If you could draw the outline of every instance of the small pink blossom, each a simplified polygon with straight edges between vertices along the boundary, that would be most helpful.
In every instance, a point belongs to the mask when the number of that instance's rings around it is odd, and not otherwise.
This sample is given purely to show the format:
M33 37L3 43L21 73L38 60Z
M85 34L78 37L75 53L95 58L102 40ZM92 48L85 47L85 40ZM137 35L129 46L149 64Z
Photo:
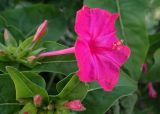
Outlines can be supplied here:
M149 96L152 98L157 98L157 93L153 86L152 82L149 82L148 85Z
M33 42L35 42L39 40L44 34L45 33L47 28L48 22L46 19L38 28L35 35L34 34Z
M78 70L77 74L81 81L86 82L91 82L96 81L100 84L103 89L107 91L111 91L115 86L117 84L120 73L120 68L130 56L130 50L128 46L123 45L123 41L118 39L116 35L115 21L116 21L119 15L119 14L115 13L113 14L108 11L100 9L101 8L92 8L92 9L86 6L85 6L77 12L75 26L75 30L78 35L78 39L77 39L74 47L72 48L62 50L43 53L39 55L40 57L51 56L55 55L71 53L75 53L75 54L77 61L79 70Z
M147 63L143 63L145 64L142 64L142 71L145 75L146 74L148 70L148 66Z
M37 95L35 96L34 96L33 100L35 105L38 106L40 106L42 103L42 96L38 95Z
M84 111L85 109L86 108L82 105L80 100L72 100L74 101L67 102L64 104L64 108L65 107L72 110L77 111Z

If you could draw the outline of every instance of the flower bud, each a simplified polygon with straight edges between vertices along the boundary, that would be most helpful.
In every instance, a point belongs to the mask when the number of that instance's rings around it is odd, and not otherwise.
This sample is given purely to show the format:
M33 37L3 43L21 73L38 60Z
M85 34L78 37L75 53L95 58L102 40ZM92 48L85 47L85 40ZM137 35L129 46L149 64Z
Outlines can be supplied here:
M10 35L9 31L6 29L4 29L4 39L7 40L9 39Z
M146 74L148 70L148 66L145 62L143 65L142 63L142 71L145 75Z
M84 111L86 108L82 105L80 100L75 100L68 102L64 103L64 107L65 107L72 110L77 111Z
M27 59L29 63L32 63L36 58L36 56L29 56Z
M40 106L42 103L42 96L38 95L37 95L35 96L34 96L33 100L35 105L38 106Z
M46 32L48 21L46 19L38 28L35 35L34 34L33 42L37 42L44 34Z
M47 107L48 110L51 110L55 107L51 104L49 104Z
M157 98L157 93L153 86L152 82L149 82L148 85L149 96L152 98Z

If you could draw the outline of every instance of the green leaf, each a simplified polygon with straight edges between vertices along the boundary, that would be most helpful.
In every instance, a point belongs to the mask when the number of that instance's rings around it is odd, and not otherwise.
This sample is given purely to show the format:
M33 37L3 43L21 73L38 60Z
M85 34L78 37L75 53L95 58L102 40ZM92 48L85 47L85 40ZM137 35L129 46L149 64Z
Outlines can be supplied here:
M133 94L128 96L127 96L121 99L120 98L120 103L123 108L121 108L121 114L133 114L133 111L138 98L139 97L135 94Z
M16 69L12 67L6 67L7 70L13 81L15 85L16 91L16 98L17 100L26 98L30 98L38 94L42 96L45 102L48 102L48 95L44 88L41 87L34 83L30 80L22 73L20 72Z
M15 93L15 89L13 81L11 80L9 76L5 75L0 75L0 92L1 90L0 95L0 113L3 114L13 114L19 110L20 110L21 106L20 104L16 102L15 97L16 97Z
M69 75L71 73L75 72L77 69L76 65L76 61L54 61L52 62L45 62L41 64L34 67L31 71L34 72L49 72L60 73L65 75Z
M155 51L154 56L154 63L148 71L148 72L144 77L143 75L143 80L153 81L157 81L160 80L160 69L159 71L160 65L160 48L159 48Z
M56 84L56 88L58 92L61 92L65 86L69 81L72 77L73 74L72 74L68 76L63 79Z
M3 114L14 114L20 110L22 106L18 103L0 103L0 113Z
M31 46L33 37L31 37L24 40L24 41L19 44L19 46L16 51L16 54L15 54L17 58L20 58L26 55L27 53L28 55L27 51L28 53L30 46Z
M28 112L28 114L37 114L37 108L35 107L36 106L30 103L27 103L19 113L20 114L25 114L23 113Z
M101 89L100 88L93 91L91 90L87 90L89 91L86 97L83 102L84 106L86 107L86 111L80 113L83 114L104 114L117 100L124 96L130 95L132 93L137 89L136 83L123 72L121 72L121 74L119 82L115 88L110 92L107 92Z
M84 0L84 4L89 6L92 7L97 7L101 8L106 9L113 12L117 12L120 14L119 18L119 22L117 21L118 36L121 38L123 38L125 44L127 44L131 49L131 55L129 59L125 65L125 70L126 68L129 72L129 74L132 78L137 80L139 78L141 71L140 72L141 66L144 62L147 52L149 45L149 43L147 35L147 31L145 25L145 14L147 7L147 1L145 0L144 1L140 0L99 0L101 1L93 0Z
M23 31L21 32L27 37L35 32L37 28L43 21L43 20L47 19L48 21L48 30L46 33L46 34L43 39L51 40L53 41L57 40L65 33L66 27L66 21L64 17L63 17L61 12L52 5L37 4L31 6L14 9L10 10L7 10L3 12L2 11L0 15L5 18L6 22L7 20L7 25L10 25L15 26L19 29Z
M79 76L73 75L71 78L62 90L57 96L54 96L58 99L65 100L73 100L78 99L83 100L87 93L87 85L86 87L85 83L81 82L78 77ZM63 81L65 81L64 79ZM52 99L52 96L51 97Z
M13 82L8 74L4 74L0 75L0 92L1 90L0 95L0 112L3 114L13 114L21 109L22 105L21 106L18 102L17 104L16 98L16 94L15 87ZM43 78L42 78L38 75L34 73L28 72L24 72L23 74L34 83L35 83L43 88L45 88L45 83Z
M3 42L4 41L4 30L6 29L12 34L14 38L16 38L17 43L18 41L24 39L24 35L19 29L14 26L10 25L8 25L6 19L1 16L0 17L0 31L3 31L3 32L0 33L0 42Z
M151 35L149 36L150 46L149 51L151 52L149 53L154 53L157 48L160 48L160 33L155 33L157 34Z

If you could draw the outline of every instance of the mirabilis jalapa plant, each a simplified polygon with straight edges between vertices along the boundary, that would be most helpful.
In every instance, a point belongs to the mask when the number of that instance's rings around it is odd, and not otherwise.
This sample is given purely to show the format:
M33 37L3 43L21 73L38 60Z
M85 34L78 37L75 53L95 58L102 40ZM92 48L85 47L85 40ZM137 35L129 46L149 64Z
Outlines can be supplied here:
M45 57L52 56L56 56L64 54L75 54L79 70L76 74L81 82L90 82L97 81L102 88L107 92L113 90L118 81L120 73L120 68L126 61L130 55L130 48L122 43L124 42L118 38L116 34L115 22L119 15L118 13L111 14L111 12L98 8L90 8L85 6L77 12L75 24L75 32L77 33L78 37L74 46L74 47L69 48L61 50L46 52L42 52L45 48L37 48L36 45L45 32L47 27L47 19L42 23L37 30L36 34L32 37L26 40L25 42L30 42L30 45L25 47L20 45L19 48L15 42L15 49L12 44L11 48L6 47L2 45L3 49L3 54L8 60L12 59L12 60L16 59L16 61L21 63L31 68L33 68L36 64L40 64L40 59ZM51 100L48 95L44 88L38 87L28 79L24 75L14 68L10 67L7 67L7 71L15 83L16 83L15 79L13 75L17 74L21 75L21 79L26 83L30 83L29 88L34 92L30 96L28 95L19 94L19 98L24 98L23 104L25 105L19 114L39 114L43 113L52 114L52 113L59 114L66 114L69 110L80 111L84 111L86 107L82 105L80 99L68 100L62 100L56 97ZM9 32L5 32L6 41L9 34ZM7 50L12 49L18 53L13 54L11 51ZM18 92L16 91L16 97ZM8 57L11 55L11 58Z

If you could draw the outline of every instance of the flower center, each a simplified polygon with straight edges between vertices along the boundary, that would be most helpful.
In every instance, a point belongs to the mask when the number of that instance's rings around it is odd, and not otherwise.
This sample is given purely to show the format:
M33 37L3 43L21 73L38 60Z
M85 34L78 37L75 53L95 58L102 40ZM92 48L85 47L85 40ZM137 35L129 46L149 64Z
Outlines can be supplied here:
M120 50L120 46L124 45L123 44L123 40L119 40L115 42L114 41L112 48L114 50Z

